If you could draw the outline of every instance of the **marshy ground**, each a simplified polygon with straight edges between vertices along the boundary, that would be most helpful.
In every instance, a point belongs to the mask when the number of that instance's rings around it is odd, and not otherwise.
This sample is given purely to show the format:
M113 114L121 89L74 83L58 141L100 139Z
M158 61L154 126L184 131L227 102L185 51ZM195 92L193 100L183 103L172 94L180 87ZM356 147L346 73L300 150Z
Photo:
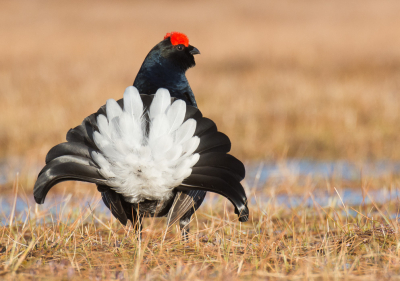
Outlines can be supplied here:
M399 179L389 173L379 178L365 176L359 179L347 180L333 177L329 180L315 177L283 172L285 176L260 182L259 172L252 185L243 182L249 197L251 213L249 223L239 223L230 202L217 195L209 194L204 205L192 220L189 241L184 243L176 225L167 231L165 219L145 219L141 239L137 235L132 225L124 227L111 216L104 206L95 188L89 184L75 183L60 185L52 191L45 205L39 207L34 204L29 191L21 181L8 186L1 199L0 260L2 278L9 280L51 280L189 280L279 280L330 280L339 279L356 280L360 279L371 280L396 279L400 271L399 228Z
M111 279L124 280L266 280L397 279L400 272L399 214L400 106L400 1L307 1L237 1L165 2L99 1L95 3L78 1L2 1L0 5L0 279L11 280L104 280ZM125 88L131 85L146 53L171 30L183 31L202 54L196 58L197 66L187 73L202 113L216 122L219 129L230 137L233 144L232 154L243 160L249 171L244 183L249 199L251 214L249 222L239 224L229 202L210 194L192 222L190 240L184 244L175 226L166 233L164 219L146 219L140 243L131 225L123 228L105 209L94 186L81 183L63 183L51 191L45 205L39 207L33 204L32 189L37 173L44 164L44 156L52 146L65 140L65 133L111 98L120 99Z

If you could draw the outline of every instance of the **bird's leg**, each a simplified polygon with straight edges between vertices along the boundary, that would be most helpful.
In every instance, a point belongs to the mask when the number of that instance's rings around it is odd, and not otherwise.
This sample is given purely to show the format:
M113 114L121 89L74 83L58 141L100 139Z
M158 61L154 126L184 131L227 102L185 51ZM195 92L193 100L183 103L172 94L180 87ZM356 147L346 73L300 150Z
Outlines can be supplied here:
M192 216L186 216L182 218L181 218L179 222L180 227L182 236L182 240L185 242L187 242L189 238L190 227L189 229L190 217Z

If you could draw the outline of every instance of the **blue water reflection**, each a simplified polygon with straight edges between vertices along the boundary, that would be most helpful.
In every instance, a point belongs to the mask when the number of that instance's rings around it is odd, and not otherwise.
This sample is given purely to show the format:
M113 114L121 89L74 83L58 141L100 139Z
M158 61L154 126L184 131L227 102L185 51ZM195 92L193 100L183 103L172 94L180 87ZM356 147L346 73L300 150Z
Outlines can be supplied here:
M357 164L346 161L336 161L332 162L301 160L286 160L288 161L276 162L263 162L253 163L246 166L247 170L246 180L250 186L262 186L267 180L281 180L289 176L310 176L314 178L321 178L326 179L335 178L347 180L360 180L362 177L377 178L388 175L400 174L400 162L384 161L368 162L360 164Z
M338 190L339 196L332 188L328 191L324 188L316 188L313 192L301 195L293 194L273 194L273 183L287 180L294 177L297 185L301 185L304 178L308 176L314 179L342 179L352 181L359 181L362 177L373 178L379 178L384 176L400 174L400 163L387 161L370 162L359 164L342 161L328 162L301 160L289 160L281 162L265 162L253 163L246 165L247 174L245 184L256 197L249 194L249 202L264 207L268 204L282 205L290 208L300 206L309 207L317 205L324 207L333 207L343 203L347 206L357 206L361 204L371 204L371 199L377 204L382 204L391 201L399 202L400 188L392 186L390 190L386 188L368 191L368 194L363 193L361 188L349 188L343 187ZM27 192L28 198L17 197L15 207L15 220L24 221L29 213L33 219L35 208L47 211L48 215L42 219L48 222L52 220L69 221L71 212L82 213L90 209L96 214L109 214L108 210L101 201L100 196L94 197L75 198L71 201L71 196L61 196L50 193L44 205L37 207L31 195ZM9 223L14 203L14 197L9 195L5 196L0 195L0 222L3 226ZM0 185L14 180L17 170L4 161L0 162ZM36 175L36 170L41 170L37 164L31 171ZM206 200L211 200L208 195Z

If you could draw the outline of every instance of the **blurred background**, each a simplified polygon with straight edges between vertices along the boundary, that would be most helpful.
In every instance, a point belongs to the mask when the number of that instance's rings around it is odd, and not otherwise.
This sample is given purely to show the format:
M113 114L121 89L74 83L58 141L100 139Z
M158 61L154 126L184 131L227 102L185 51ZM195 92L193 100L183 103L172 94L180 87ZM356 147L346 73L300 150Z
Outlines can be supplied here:
M329 280L372 273L367 280L395 277L399 274L400 122L400 0L352 0L250 0L154 1L0 0L0 232L0 275L5 278L6 269L24 273L23 278L76 277L80 280L110 272L120 279L113 268L118 264L123 269L160 274L162 280L177 280L178 272L209 275L211 271L218 280L232 280L241 270L247 280L253 277L286 280L291 273L296 280L309 278ZM226 133L232 141L232 154L245 162L247 175L242 183L246 191L250 213L249 222L238 227L231 203L220 196L210 192L190 225L197 244L190 249L177 238L172 244L159 240L167 222L160 218L153 233L153 220L145 220L144 236L156 241L149 250L136 251L136 238L116 221L101 201L101 196L93 184L70 182L60 183L49 192L45 204L39 206L33 201L32 190L49 148L65 140L66 133L111 98L120 100L126 87L131 85L147 53L171 30L187 34L191 44L202 52L195 57L197 65L186 73L203 115L215 121L220 131ZM111 246L103 248L94 243L101 236L100 229ZM117 236L111 234L115 229L125 248L120 252ZM169 239L180 232L175 227ZM221 247L210 246L211 240ZM19 277L13 273L9 280Z
M400 159L400 1L319 1L315 0L293 1L94 1L31 1L0 1L0 167L7 167L16 162L33 167L32 176L43 166L46 153L54 145L65 140L66 131L77 125L88 115L94 112L110 98L119 99L127 86L132 84L141 64L149 50L160 41L167 32L178 31L187 34L191 43L202 52L196 58L197 66L186 73L202 113L216 122L220 130L231 138L233 145L232 154L245 161L248 167L257 167L260 162L271 162L292 159L323 161L347 161L361 163L368 161L395 161Z

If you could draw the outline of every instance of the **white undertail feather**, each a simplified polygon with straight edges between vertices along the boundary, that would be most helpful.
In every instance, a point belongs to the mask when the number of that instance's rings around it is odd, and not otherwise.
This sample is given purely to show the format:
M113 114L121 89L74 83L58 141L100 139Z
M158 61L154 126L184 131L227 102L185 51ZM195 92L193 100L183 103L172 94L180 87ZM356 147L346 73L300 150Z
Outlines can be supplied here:
M125 200L131 203L138 203L146 199L153 200L165 200L171 196L173 188L179 186L191 173L191 169L199 159L199 154L193 154L201 141L197 136L193 136L196 128L196 122L193 118L183 122L186 111L186 103L181 100L176 100L171 105L171 98L168 90L161 88L157 91L149 109L149 117L150 121L149 132L146 132L146 120L144 114L144 107L138 91L135 87L130 86L125 91L123 99L124 103L124 110L120 107L116 101L111 99L107 101L106 106L107 117L100 114L97 119L99 131L94 133L93 138L100 152L92 152L92 157L99 167L101 175L107 179L107 184L114 190L124 196Z

